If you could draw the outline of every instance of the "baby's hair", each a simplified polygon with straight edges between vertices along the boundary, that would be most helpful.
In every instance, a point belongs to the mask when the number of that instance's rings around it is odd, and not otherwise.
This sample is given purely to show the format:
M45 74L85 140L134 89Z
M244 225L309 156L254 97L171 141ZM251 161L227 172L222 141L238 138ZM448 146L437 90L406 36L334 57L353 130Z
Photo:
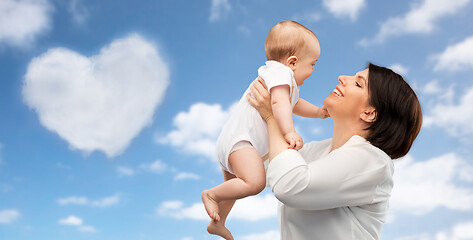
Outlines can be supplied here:
M288 57L296 54L300 49L304 47L305 41L304 34L308 33L312 35L317 38L315 34L310 30L301 24L295 21L290 20L286 20L278 23L271 28L265 41L265 51L267 60L281 61Z

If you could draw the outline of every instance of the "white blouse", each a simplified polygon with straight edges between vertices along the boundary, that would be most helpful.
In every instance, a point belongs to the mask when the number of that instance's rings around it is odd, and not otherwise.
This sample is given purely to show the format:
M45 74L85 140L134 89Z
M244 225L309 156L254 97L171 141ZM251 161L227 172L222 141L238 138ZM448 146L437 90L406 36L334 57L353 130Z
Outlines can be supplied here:
M276 197L280 201L278 215L281 232L281 240L358 240L379 239L383 223L385 222L388 209L388 202L393 185L392 179L394 168L391 158L383 151L372 145L360 136L354 135L341 147L329 153L331 146L331 139L307 143L299 152L293 149L285 150L274 158L269 164L267 170L267 182Z

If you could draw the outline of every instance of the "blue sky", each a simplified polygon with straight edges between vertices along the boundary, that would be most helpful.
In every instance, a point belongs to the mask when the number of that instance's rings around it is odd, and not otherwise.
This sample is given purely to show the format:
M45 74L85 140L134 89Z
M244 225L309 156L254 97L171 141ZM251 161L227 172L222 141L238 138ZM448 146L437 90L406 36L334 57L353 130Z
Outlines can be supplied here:
M277 1L261 0L150 1L26 0L0 0L0 238L7 240L75 239L126 240L170 239L183 240L218 239L205 233L208 220L200 200L200 192L221 182L221 173L213 155L213 148L220 129L231 112L231 108L257 74L257 68L265 62L264 41L269 29L280 20L296 20L308 27L318 36L322 53L312 75L301 88L301 97L319 106L337 84L337 77L342 74L351 75L365 68L368 62L392 68L403 75L417 92L423 109L424 125L410 153L404 158L396 161L395 184L390 204L389 220L383 228L382 240L473 239L473 77L473 15L473 0L455 0L378 1L370 0ZM226 225L237 239L279 239L275 201L270 188L256 196L238 201ZM295 118L295 126L306 142L331 138L332 120Z

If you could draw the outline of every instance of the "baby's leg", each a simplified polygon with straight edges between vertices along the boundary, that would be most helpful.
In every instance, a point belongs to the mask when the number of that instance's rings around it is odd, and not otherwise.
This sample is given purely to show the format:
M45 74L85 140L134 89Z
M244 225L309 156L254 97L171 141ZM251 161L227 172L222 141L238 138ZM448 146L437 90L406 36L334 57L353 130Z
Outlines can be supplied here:
M220 220L218 205L221 201L230 200L234 200L257 194L263 190L265 186L265 172L263 162L258 152L253 147L248 147L233 152L229 157L229 162L237 178L233 178L211 189L207 190L202 193L202 197L206 210L210 217L217 221Z
M220 217L221 215L220 221L216 221L212 219L207 227L207 231L212 234L218 235L225 239L229 240L233 240L233 237L230 232L225 226L225 222L228 215L235 202L235 200L225 200L227 201L223 201L218 204L219 212ZM231 179L237 177L234 175L229 173L229 172L222 170L223 174L224 181L227 181Z

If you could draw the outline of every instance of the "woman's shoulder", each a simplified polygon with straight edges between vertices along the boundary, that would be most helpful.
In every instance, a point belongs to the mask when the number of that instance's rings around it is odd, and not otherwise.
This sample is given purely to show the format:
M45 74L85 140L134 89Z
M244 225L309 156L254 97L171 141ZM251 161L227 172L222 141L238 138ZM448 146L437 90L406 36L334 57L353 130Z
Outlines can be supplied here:
M350 156L361 161L369 162L373 164L384 165L392 172L394 167L392 160L384 151L373 145L368 141L364 138L358 135L354 135L341 147L336 151L341 151L345 152L345 154Z
M302 149L299 150L299 152L305 159L307 156L311 156L313 158L318 158L318 157L326 154L330 151L332 140L331 138L320 141L313 141L304 144Z
M349 149L347 150L358 149L363 150L368 153L370 153L374 155L376 155L382 158L391 160L391 159L384 151L373 145L368 141L364 138L358 135L354 135L339 149Z

